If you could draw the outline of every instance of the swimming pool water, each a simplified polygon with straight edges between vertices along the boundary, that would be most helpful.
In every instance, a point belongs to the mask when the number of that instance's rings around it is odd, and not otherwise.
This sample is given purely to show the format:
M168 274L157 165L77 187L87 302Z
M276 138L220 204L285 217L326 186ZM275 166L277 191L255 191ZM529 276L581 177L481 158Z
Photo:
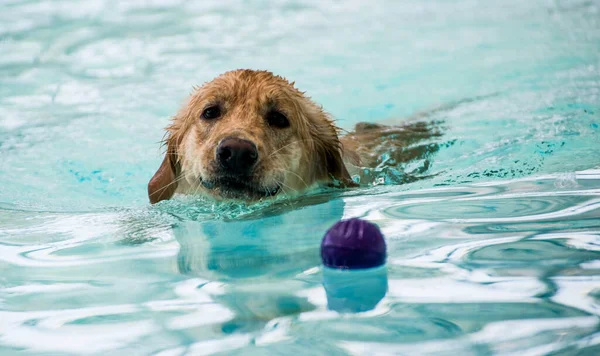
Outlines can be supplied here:
M390 1L201 1L4 1L0 5L0 353L79 354L462 354L599 354L600 348L600 4L595 1ZM162 129L192 88L222 72L237 68L267 69L290 79L334 116L344 130L361 121L425 123L441 132L410 147L423 153L416 159L399 165L385 164L360 176L367 187L345 192L317 192L304 198L259 205L215 204L194 197L148 205L145 185L160 163ZM326 229L341 218L362 217L379 224L387 238L389 255L386 268L344 273L322 268L317 249Z

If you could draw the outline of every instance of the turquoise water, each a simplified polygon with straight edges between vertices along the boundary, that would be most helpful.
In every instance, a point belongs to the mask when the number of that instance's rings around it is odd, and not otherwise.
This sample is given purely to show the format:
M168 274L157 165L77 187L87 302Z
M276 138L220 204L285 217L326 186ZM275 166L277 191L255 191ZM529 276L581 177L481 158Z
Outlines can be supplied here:
M375 1L203 1L193 4L181 1L3 1L0 6L0 353L72 354L364 354L557 355L600 354L600 4L595 1ZM427 123L443 134L415 144L424 154L397 166L384 165L363 175L364 188L345 192L318 192L302 199L255 206L216 204L191 198L148 206L145 186L161 161L159 143L165 125L193 86L233 68L269 69L290 79L333 114L342 128L350 130L357 121ZM339 218L362 217L378 224L388 239L388 264L381 269L346 273L323 269L317 253L322 234Z

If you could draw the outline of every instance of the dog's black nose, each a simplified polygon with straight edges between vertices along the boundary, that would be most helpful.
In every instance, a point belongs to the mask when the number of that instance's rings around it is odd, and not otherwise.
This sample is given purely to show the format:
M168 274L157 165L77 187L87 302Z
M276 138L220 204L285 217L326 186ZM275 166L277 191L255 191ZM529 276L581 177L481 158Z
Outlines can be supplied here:
M217 159L223 169L230 174L247 176L255 165L258 159L258 152L255 144L248 140L236 138L226 138L218 145L216 153Z

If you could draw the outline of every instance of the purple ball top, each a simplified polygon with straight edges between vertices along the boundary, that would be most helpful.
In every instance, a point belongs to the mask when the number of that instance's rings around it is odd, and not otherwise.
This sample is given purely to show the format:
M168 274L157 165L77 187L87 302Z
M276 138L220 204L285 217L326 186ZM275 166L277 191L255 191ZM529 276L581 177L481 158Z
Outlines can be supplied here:
M322 242L321 247L335 247L353 250L370 251L379 254L385 255L386 251L386 245L382 234L377 225L361 219L355 218L344 220L338 222L328 230Z

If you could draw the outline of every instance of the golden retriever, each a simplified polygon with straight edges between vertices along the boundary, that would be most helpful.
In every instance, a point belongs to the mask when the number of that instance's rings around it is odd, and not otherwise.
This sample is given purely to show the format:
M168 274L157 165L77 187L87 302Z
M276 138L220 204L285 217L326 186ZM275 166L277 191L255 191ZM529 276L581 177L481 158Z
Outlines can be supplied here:
M163 162L148 184L148 193L151 204L168 199L176 193L205 195L218 199L233 199L253 201L282 194L295 195L319 185L339 187L357 187L349 173L362 165L375 166L380 137L396 137L404 128L362 123L356 126L355 132L340 138L340 131L326 112L285 79L266 71L234 70L223 74L195 90L168 127L165 141L167 148ZM396 140L395 147L402 147L404 143Z

